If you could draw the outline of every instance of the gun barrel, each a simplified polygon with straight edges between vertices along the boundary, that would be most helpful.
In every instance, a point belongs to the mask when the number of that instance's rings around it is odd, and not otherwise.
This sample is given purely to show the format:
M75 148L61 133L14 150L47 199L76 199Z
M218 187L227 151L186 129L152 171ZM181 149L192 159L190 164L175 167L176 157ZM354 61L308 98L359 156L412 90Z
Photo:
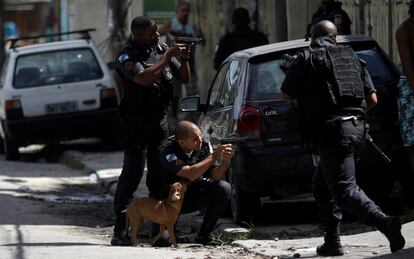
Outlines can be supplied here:
M176 43L193 44L199 44L204 40L201 38L184 37L176 37L175 41Z
M368 134L367 133L366 138L367 142L373 149L386 163L390 163L392 162L390 158L374 143L372 137Z
M245 143L249 141L255 140L259 140L259 138L255 138L239 137L236 137L232 138L224 138L220 140L220 144L234 144Z

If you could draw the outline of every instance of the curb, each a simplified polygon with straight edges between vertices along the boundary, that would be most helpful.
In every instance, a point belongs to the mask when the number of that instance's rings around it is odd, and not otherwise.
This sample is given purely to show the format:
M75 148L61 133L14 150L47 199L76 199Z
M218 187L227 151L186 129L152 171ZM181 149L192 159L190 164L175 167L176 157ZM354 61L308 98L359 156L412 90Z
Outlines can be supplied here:
M85 160L85 156L82 152L74 151L64 151L60 157L59 162L71 168L78 170L83 170L89 175L91 180L96 182L100 186L110 193L114 197L116 189L119 176L121 173L122 168L118 165L113 168L109 164L108 168L103 167L98 164L94 163L88 163L88 159ZM147 196L148 191L144 190L141 185L138 189L134 195L137 197L143 197ZM147 170L145 167L141 182L145 184L146 170ZM93 167L97 166L97 168Z
M86 170L87 173L92 174L97 172L93 169L89 167L76 157L75 155L71 154L71 152L66 151L64 152L63 152L61 156L58 160L58 162L63 164L73 169L78 170Z
M86 163L82 162L82 161L76 153L69 151L64 151L59 159L59 162L69 167L70 168L77 170L84 170L86 174L87 174L91 177L89 178L96 180L97 184L110 190L112 189L111 186L115 182L115 185L117 181L112 182L109 185L104 183L106 182L100 177L100 175L96 169L89 167ZM110 192L112 196L114 193ZM113 189L116 189L116 185L115 188Z

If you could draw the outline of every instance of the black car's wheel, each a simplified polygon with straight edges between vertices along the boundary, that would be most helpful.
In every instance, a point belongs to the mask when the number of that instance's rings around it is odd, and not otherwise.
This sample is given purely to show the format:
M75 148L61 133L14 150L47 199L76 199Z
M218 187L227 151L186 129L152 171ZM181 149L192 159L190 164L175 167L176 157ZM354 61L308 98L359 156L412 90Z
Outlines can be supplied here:
M12 140L5 135L4 140L3 138L3 143L5 158L7 160L19 160L19 156L18 145Z
M237 223L244 223L250 224L256 217L260 208L260 196L254 193L245 192L241 190L237 183L237 179L234 179L234 176L230 175L230 182L232 190L231 191L231 208L233 220Z

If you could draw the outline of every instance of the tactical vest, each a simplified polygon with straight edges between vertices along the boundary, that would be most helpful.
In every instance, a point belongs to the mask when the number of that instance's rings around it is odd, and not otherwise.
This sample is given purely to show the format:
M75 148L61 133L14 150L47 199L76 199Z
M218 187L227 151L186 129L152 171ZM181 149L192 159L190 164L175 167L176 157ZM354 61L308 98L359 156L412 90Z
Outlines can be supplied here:
M121 73L118 73L123 81L121 107L120 106L121 115L144 118L145 117L151 118L152 117L156 118L164 115L166 108L169 104L171 93L171 81L173 77L171 69L169 65L166 65L163 69L162 73L159 79L156 80L151 87L147 87L137 86L135 82L132 81ZM124 51L130 57L133 62L139 62L145 68L149 67L166 51L166 47L161 44L157 45L155 48L145 49L138 46L136 44L130 43Z
M326 87L324 90L328 91L331 98L332 103L341 108L351 107L360 104L365 99L364 88L364 84L362 80L362 76L363 70L351 47L350 46L336 45L312 49L310 49L310 61L317 74L326 80Z

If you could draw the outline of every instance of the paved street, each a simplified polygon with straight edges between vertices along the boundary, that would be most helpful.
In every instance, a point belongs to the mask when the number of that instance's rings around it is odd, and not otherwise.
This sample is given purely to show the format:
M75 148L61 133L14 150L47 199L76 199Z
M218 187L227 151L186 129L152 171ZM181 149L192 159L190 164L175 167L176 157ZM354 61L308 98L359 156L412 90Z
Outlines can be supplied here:
M116 177L122 164L122 152L104 151L98 146L89 144L66 146L44 150L37 148L25 150L22 162L7 162L0 156L0 249L0 258L124 258L129 256L137 258L291 258L296 255L305 258L316 258L315 247L322 242L322 234L316 217L298 212L297 208L314 213L314 205L312 201L293 201L289 203L266 204L262 209L263 221L251 226L250 238L228 219L222 219L216 233L224 245L216 247L204 247L193 244L181 244L178 249L168 248L152 248L149 244L148 225L144 226L141 236L142 241L140 247L113 247L109 246L113 220L111 190L116 182ZM406 249L393 256L389 254L387 241L379 232L352 222L343 225L343 242L347 253L343 258L414 258L414 223L406 223L403 228L407 243ZM202 218L198 212L181 217L177 231L178 235L187 235L191 240L200 225ZM137 197L146 195L146 188L142 184L136 193ZM63 157L60 163L49 162L56 156ZM248 239L240 240L228 244L234 239ZM235 229L237 233L227 234Z
M241 248L226 246L219 248L206 248L195 245L184 245L177 249L163 248L158 249L150 247L146 242L145 233L141 237L145 240L139 248L127 247L115 247L109 246L113 220L112 205L112 197L101 188L87 170L76 170L62 164L46 162L39 152L31 150L30 152L23 155L23 162L12 162L4 161L4 156L0 156L0 258L5 259L60 258L123 258L127 257L144 258L226 258L243 257L252 258L252 256Z

